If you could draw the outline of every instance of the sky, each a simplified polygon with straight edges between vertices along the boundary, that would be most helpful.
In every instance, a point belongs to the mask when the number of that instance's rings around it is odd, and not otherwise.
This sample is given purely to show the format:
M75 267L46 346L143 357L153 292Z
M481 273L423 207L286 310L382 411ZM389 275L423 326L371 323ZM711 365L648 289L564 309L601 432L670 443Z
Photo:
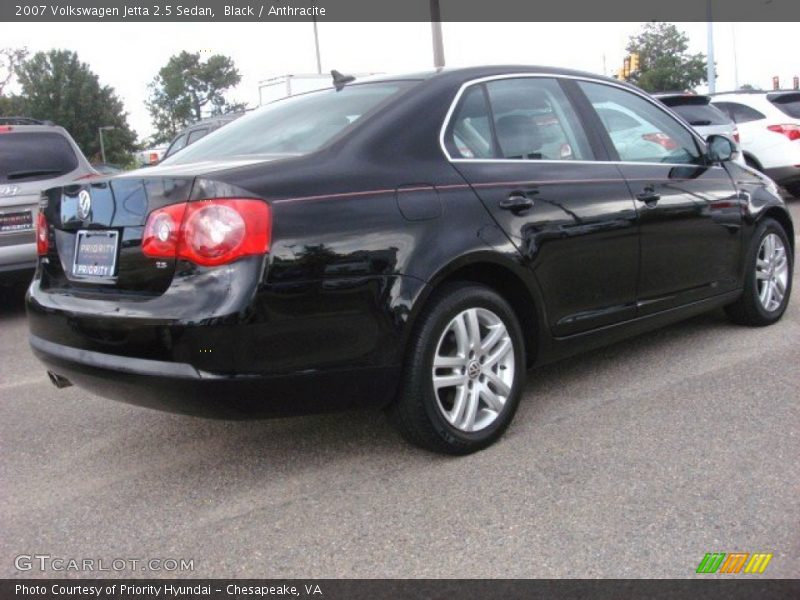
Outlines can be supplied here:
M98 75L102 84L112 86L125 104L131 126L143 140L153 132L146 105L147 85L171 56L183 50L231 56L242 75L242 81L228 98L257 106L259 82L278 75L315 73L316 67L312 23L304 23L8 23L0 23L0 46L27 46L31 52L60 48L73 50ZM524 64L566 67L609 75L621 66L629 36L638 32L642 23L452 23L442 24L446 64L452 67L493 64ZM323 72L335 69L345 73L399 73L432 68L431 27L429 23L322 23L318 24ZM797 23L715 23L714 32L718 91L734 89L735 83L749 83L768 90L774 75L780 76L782 85L790 87L793 75L800 75L800 37L797 33ZM690 38L690 52L706 52L707 23L676 23Z

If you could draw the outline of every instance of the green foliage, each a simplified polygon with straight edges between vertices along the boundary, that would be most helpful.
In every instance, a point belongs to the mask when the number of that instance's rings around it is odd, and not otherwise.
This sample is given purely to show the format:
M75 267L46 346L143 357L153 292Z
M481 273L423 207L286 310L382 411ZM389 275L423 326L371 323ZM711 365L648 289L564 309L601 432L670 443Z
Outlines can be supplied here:
M645 24L639 34L631 37L626 49L630 53L638 53L640 57L640 70L630 76L630 81L648 92L679 91L692 90L700 84L706 82L706 59L703 53L688 54L688 37L673 24L653 22Z
M147 104L156 132L153 137L154 143L168 142L182 128L206 116L215 115L242 109L244 105L229 102L225 97L225 92L238 84L242 79L231 58L221 55L213 55L203 62L199 54L184 51L179 54L172 56L149 86L150 96Z
M10 48L0 48L0 98L4 95L5 89L14 77L17 66L24 61L28 54L27 48Z
M98 160L100 153L99 126L114 126L115 130L103 132L108 162L126 163L136 146L136 136L129 126L123 104L111 87L101 85L97 77L85 63L80 62L76 53L64 49L37 53L17 67L17 76L22 89L20 104L13 112L39 119L49 120L65 128L90 160Z

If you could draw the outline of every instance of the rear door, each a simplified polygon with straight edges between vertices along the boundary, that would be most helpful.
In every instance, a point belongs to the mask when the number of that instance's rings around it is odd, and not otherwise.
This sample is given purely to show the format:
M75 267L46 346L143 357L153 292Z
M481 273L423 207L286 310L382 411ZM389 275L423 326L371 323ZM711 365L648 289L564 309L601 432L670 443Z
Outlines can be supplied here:
M636 209L625 182L615 164L596 160L606 158L597 138L585 129L564 87L570 85L555 78L523 75L480 82L464 87L444 133L444 144L453 165L464 176L498 224L512 240L535 273L543 294L548 323L554 336L566 336L634 317L639 251Z
M597 120L601 125L609 152L613 153L637 203L640 217L641 245L641 271L638 287L639 316L682 305L735 289L739 284L739 267L741 260L741 216L737 191L728 173L722 166L708 163L696 137L688 129L653 100L616 85L598 82L580 81L577 86L597 111ZM629 112L645 125L636 144L620 134L602 118L602 112L610 109Z

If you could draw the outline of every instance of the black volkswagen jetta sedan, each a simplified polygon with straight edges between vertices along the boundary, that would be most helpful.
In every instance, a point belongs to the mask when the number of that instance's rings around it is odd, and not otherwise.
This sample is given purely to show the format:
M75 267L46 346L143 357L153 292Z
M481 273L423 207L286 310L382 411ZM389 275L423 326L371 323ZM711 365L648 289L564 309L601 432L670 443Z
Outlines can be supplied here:
M383 406L406 438L428 449L458 454L479 450L496 440L510 423L521 396L527 369L721 306L737 324L768 325L780 319L789 301L795 241L791 217L771 180L730 160L732 144L724 137L699 138L683 120L633 86L590 74L546 68L517 66L472 68L350 82L272 103L211 134L155 168L48 190L38 218L38 269L27 297L31 345L58 386L75 384L109 398L177 412L231 418L278 415L361 405Z

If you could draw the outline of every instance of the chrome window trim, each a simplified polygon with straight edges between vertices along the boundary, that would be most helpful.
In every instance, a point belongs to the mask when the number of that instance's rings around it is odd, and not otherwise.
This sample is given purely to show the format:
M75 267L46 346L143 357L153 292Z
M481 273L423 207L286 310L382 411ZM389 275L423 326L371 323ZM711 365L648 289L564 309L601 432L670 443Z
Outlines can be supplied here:
M460 87L450 105L439 133L439 145L446 159L451 163L511 163L518 164L528 162L534 164L599 164L676 166L684 167L693 165L685 163L675 163L597 160L588 161L582 160L531 160L487 158L454 158L450 156L445 143L445 135L456 107L466 89L472 86L498 80L526 78L568 79L587 82L619 88L642 98L669 117L690 134L696 141L700 142L700 150L704 149L706 144L704 139L663 108L658 101L635 89L608 81L587 76L566 75L550 73L508 73L473 79L463 83Z

